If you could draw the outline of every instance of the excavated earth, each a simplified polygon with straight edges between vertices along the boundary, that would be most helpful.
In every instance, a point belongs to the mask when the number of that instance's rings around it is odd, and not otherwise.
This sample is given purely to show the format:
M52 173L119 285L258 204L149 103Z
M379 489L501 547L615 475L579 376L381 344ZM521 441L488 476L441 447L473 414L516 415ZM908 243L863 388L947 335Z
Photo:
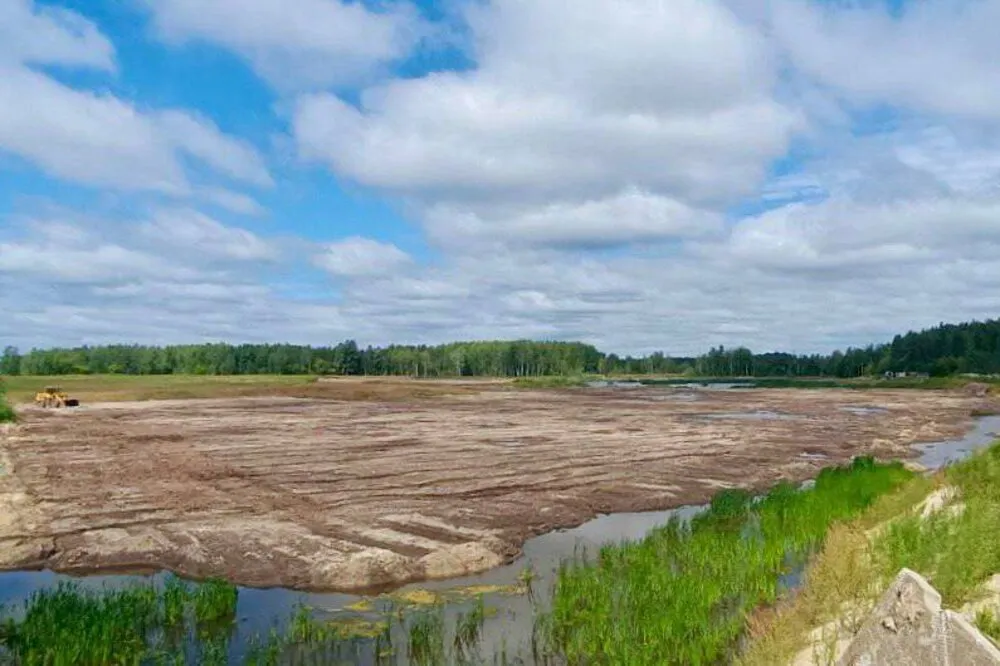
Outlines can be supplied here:
M319 590L371 590L423 579L449 577L484 570L511 560L529 536L581 523L599 513L661 509L704 501L722 487L764 488L782 478L801 480L861 453L906 458L912 444L958 438L972 426L970 411L983 408L988 399L956 393L914 391L611 389L520 391L484 386L479 390L425 399L369 401L282 397L104 403L57 411L23 408L21 423L0 433L0 569L46 568L73 573L167 569L196 578L223 576L239 584Z

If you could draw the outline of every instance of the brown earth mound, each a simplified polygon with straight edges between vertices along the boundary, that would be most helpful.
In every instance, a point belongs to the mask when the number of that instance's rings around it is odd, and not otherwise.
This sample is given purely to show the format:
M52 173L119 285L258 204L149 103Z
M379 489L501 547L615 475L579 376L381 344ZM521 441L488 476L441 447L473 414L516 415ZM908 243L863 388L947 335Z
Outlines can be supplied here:
M463 574L492 567L512 558L529 535L581 523L599 513L659 509L704 501L722 486L766 487L782 477L800 480L857 454L906 455L911 444L959 437L971 425L969 413L983 402L958 392L813 390L691 391L680 389L582 389L558 391L468 391L422 400L346 401L285 397L94 404L67 411L22 410L23 422L0 437L0 568L48 567L63 571L170 569L196 578L219 574L244 585L356 590Z

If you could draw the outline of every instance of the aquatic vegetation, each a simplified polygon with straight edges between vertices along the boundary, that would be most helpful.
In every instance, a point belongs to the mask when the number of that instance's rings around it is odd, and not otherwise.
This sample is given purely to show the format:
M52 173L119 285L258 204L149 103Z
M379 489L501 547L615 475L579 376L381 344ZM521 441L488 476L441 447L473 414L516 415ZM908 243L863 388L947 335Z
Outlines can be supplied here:
M141 586L123 590L106 590L96 593L83 591L73 584L61 582L56 588L35 592L25 603L24 618L18 621L8 618L4 620L1 645L6 653L22 664L67 665L72 664L137 663L150 652L149 634L156 625L160 612L157 591L151 586Z
M416 612L411 619L409 630L408 654L411 663L417 666L436 666L447 663L445 648L444 618L443 607L439 606L432 609Z
M729 657L745 628L749 613L758 607L774 604L786 585L786 577L797 572L820 544L832 523L852 518L868 507L877 497L898 487L913 475L899 464L879 465L870 458L857 458L851 466L823 470L812 488L801 489L782 483L757 500L744 491L728 490L718 493L707 511L684 524L678 518L652 532L642 541L602 547L594 560L579 558L561 566L558 576L542 649L562 655L570 663L607 664L714 664Z
M175 576L169 576L166 581L163 592L163 623L166 628L173 628L184 625L187 608L191 600L191 590L186 582Z
M480 596L472 610L459 616L456 625L454 640L455 651L458 655L463 656L477 645L487 614L485 604L482 596Z
M365 613L372 612L375 608L374 603L369 599L365 598L347 606L345 610L361 613Z
M193 595L195 617L199 623L209 623L230 620L235 616L238 593L236 586L222 579L210 579L197 587Z
M434 606L441 603L441 599L440 595L433 591L422 589L413 589L392 593L386 597L393 602L409 606Z

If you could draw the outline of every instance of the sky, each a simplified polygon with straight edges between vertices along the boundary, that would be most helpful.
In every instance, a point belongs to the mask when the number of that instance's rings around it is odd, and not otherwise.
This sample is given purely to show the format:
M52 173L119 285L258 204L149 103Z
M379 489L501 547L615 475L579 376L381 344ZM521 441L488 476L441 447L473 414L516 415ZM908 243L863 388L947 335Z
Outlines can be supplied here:
M1000 0L275 0L0 0L0 342L22 348L110 343L277 342L332 344L351 337L363 345L519 338L581 340L618 354L698 354L718 344L812 353L888 340L897 332L1000 314Z

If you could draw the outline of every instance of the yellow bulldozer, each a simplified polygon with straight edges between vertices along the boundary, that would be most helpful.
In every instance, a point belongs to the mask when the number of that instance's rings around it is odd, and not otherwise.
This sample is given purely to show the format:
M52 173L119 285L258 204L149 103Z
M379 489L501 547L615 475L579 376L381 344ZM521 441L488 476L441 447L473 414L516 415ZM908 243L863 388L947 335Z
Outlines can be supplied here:
M73 407L79 406L79 400L70 398L60 387L45 387L42 391L37 393L35 397L35 403L45 408L50 408Z

